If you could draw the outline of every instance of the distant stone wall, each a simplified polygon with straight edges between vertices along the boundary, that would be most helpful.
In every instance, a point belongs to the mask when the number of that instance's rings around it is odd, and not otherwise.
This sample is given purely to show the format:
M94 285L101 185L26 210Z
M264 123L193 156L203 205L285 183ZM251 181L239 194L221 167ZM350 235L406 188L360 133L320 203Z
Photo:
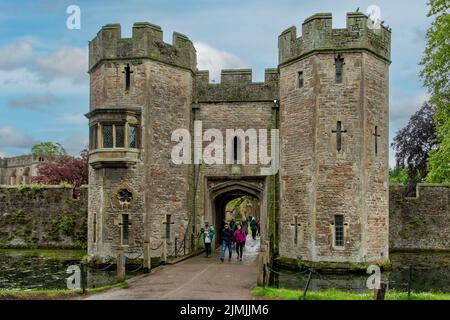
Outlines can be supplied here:
M401 186L390 186L390 206L389 236L390 250L450 250L450 188L448 185L432 184L419 184L417 187L417 196L409 198L404 196L405 192L405 188Z
M88 187L82 187L79 199L74 199L73 190L57 186L35 186L24 185L20 186L0 186L0 248L78 248L86 246L87 225Z

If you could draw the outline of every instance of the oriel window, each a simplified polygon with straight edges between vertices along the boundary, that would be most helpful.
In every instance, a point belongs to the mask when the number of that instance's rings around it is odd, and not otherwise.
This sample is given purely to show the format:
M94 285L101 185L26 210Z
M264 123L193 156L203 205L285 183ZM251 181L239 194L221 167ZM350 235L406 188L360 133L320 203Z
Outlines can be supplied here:
M103 137L103 148L113 148L113 126L111 125L103 125L103 133L102 131Z
M97 147L97 125L95 125L90 127L90 149L96 149Z
M130 125L128 128L128 144L129 148L139 148L139 144L138 142L139 134L138 136L139 131L138 127L133 125Z
M116 139L115 147L119 148L123 148L125 145L125 126L121 124L119 125L115 125Z

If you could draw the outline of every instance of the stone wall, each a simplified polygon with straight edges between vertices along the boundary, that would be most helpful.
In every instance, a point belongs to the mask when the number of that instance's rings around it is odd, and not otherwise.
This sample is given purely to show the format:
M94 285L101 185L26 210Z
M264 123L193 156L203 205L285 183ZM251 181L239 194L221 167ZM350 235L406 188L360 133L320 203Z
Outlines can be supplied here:
M24 186L19 187L5 186L0 186L0 247L5 248L77 248L86 246L87 222L88 192L87 187L82 187L80 197L74 200L73 190L57 186Z
M405 187L395 185L390 187L390 218L389 238L390 250L450 250L450 188L448 185L430 184L417 184L417 197L404 197L405 191Z
M40 157L31 154L19 156L6 158L0 158L0 185L13 185L26 184L31 183L31 178L38 176L38 165L44 161L48 161L44 157Z

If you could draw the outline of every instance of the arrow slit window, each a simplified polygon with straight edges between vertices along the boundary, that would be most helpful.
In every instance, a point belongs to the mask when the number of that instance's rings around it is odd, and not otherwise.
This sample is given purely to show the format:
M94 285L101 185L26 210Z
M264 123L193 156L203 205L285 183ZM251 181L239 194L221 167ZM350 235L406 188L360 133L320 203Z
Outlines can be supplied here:
M338 247L343 247L344 245L344 219L343 215L335 215L335 246Z

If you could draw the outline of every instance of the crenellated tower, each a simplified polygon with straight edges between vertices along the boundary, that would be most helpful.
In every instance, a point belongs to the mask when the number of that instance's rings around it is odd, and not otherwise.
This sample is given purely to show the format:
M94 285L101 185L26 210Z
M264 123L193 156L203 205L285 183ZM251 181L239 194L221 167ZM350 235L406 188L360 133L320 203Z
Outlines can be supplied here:
M191 127L191 107L196 67L196 52L191 41L181 33L173 33L173 44L163 43L163 34L160 27L146 22L133 24L132 38L122 38L120 24L110 24L103 27L89 44L90 110L88 114L90 131L89 224L89 254L104 259L110 256L115 256L119 247L123 248L128 256L142 256L145 242L154 248L159 245L164 234L164 222L169 218L177 227L168 237L169 247L175 237L182 238L188 226L190 207L189 188L191 172L189 166L174 166L170 160L170 136L174 129ZM152 253L158 256L158 250Z
M348 13L346 29L332 29L332 14L320 12L305 20L302 26L302 35L297 38L296 27L290 27L279 36L280 107L281 166L280 173L280 257L318 262L363 262L386 261L388 257L388 108L389 84L390 46L391 33L387 28L373 29L368 17L361 13Z

